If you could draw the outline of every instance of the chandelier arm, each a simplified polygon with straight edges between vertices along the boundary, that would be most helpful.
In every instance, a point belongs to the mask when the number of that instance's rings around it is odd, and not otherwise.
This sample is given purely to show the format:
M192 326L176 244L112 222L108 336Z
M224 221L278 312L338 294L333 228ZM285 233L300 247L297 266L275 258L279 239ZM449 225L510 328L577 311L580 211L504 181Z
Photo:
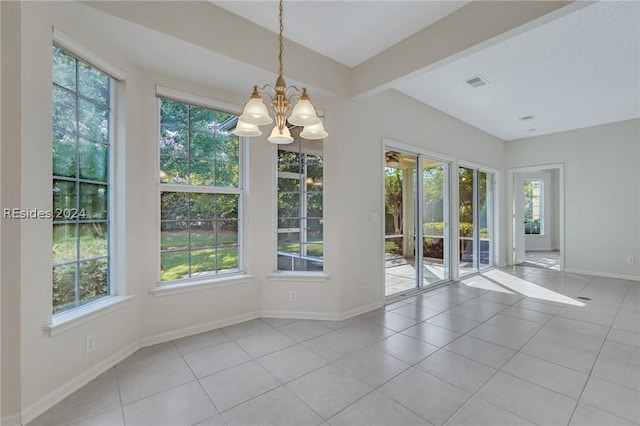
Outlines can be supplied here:
M295 100L300 98L302 94L302 89L300 89L295 86L290 86L286 88L285 94L288 100L293 104ZM298 93L292 93L290 96L289 93L292 90L294 90Z
M255 86L259 95L262 97L264 97L268 98L269 104L275 99L275 95L276 91L274 87L270 84L266 84L261 87L259 87ZM268 91L264 90L268 88Z
M259 88L260 93L261 92L268 88L269 89L275 92L275 88L271 85L270 84L266 84Z
M293 89L299 92L301 92L306 88L303 88L301 89L294 85L289 85L291 86L287 87L287 91L291 89Z

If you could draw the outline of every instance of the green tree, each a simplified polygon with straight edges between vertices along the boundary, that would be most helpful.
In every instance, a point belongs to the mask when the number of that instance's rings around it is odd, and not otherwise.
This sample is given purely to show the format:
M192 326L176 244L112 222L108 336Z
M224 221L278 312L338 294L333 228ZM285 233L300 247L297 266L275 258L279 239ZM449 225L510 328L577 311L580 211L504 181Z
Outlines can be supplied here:
M385 201L386 213L391 215L393 219L394 234L397 235L401 234L403 226L402 219L403 210L402 209L402 172L399 168L385 167Z
M105 74L54 46L52 50L52 118L53 212L54 216L52 250L53 260L53 313L83 304L108 294L108 229L107 216L109 163L110 99L111 79ZM93 183L78 181L79 179L92 181Z
M239 183L239 142L237 137L232 134L226 123L234 119L234 115L163 99L161 103L161 133L159 142L161 159L161 183L184 184L202 186L237 187Z

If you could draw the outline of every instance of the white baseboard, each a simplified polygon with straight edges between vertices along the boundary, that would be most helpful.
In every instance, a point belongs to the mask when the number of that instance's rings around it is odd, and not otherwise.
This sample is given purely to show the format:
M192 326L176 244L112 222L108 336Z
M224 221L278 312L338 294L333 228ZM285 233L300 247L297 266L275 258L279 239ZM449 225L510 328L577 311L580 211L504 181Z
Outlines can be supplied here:
M338 321L344 320L370 311L384 306L384 302L376 302L371 304L360 307L341 313L317 312L278 311L262 311L260 316L266 318L302 319L311 320Z
M338 315L338 320L344 320L370 311L376 309L383 307L385 305L384 301L380 301L352 309L348 311L342 313Z
M0 424L3 426L21 426L20 418L20 414L16 414L8 416L0 418Z
M287 311L282 311L272 310L270 311L261 311L260 317L267 318L299 319L308 320L320 320L335 321L339 319L339 315L335 313L319 312L309 312Z
M134 342L75 377L44 397L24 409L21 414L3 417L1 421L2 426L18 426L28 423L97 377L141 348L228 326L262 317L273 318L288 318L337 321L347 319L384 306L384 302L380 301L341 313L316 312L278 311L263 311L239 315L155 335L143 338Z
M89 368L44 397L22 410L21 417L23 424L28 423L70 395L75 392L119 362L123 360L132 354L140 348L139 341L130 344L116 353ZM1 425L5 425L4 418Z
M629 275L621 274L615 274L603 272L591 271L576 269L570 269L564 268L564 272L581 274L609 278L614 278L626 280L636 281L640 281L640 276Z
M230 317L180 329L158 334L153 336L146 337L140 340L140 347L144 347L169 341L217 329L243 322L255 319L260 317L260 313L252 312L254 313L243 314Z

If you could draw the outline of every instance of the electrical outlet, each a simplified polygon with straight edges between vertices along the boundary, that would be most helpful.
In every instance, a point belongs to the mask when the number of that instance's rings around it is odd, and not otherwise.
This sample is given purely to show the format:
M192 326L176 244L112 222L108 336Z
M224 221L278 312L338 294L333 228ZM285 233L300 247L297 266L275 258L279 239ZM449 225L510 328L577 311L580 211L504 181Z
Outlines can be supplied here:
M89 353L94 351L96 347L96 336L94 335L90 335L86 337L86 354L90 354Z
M297 296L296 291L293 291L293 290L289 292L289 301L292 302L293 302L297 300Z
M630 264L634 264L635 262L635 258L632 256L628 256L627 259L627 263Z

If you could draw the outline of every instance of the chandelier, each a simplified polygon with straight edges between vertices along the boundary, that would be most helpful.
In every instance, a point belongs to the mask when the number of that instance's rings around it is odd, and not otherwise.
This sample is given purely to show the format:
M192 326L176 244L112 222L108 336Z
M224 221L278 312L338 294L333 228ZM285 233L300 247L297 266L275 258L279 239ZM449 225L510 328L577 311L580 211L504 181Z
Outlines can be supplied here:
M287 126L287 122L294 126L302 126L301 137L307 139L323 139L328 135L304 87L301 90L294 86L287 87L283 77L283 0L279 1L279 54L278 59L279 63L278 76L275 87L267 84L261 88L254 86L250 99L245 105L233 134L240 136L253 137L263 135L258 126L272 124L273 120L263 100L263 96L269 99L269 104L275 119L275 125L267 140L274 144L288 144L294 141ZM297 97L297 102L288 117L287 116L290 107Z

